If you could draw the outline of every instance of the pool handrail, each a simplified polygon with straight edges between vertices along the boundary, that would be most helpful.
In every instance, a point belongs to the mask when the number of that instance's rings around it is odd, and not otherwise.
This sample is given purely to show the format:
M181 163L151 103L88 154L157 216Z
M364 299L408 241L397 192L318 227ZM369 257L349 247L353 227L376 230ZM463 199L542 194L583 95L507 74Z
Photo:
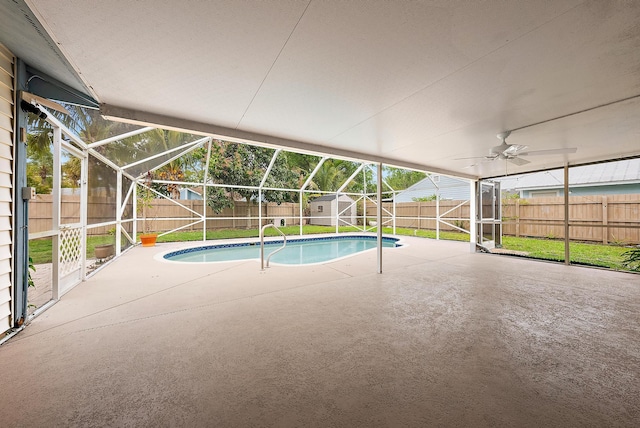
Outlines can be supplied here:
M272 256L286 247L287 239L285 234L273 223L270 223L263 226L260 231L260 249L261 271L265 270L264 249L264 232L266 228L271 227L275 229L282 235L284 239L282 247L279 248L268 255L266 262L266 267L269 268L269 263L271 256Z

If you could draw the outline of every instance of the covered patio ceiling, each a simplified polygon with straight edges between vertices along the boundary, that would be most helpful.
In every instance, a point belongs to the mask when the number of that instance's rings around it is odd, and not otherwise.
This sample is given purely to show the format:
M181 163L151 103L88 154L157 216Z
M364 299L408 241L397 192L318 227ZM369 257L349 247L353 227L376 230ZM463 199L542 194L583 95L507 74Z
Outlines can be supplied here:
M107 116L244 140L354 157L472 178L488 177L640 155L640 2L607 0L447 1L284 0L254 1L221 0L208 2L156 1L118 2L25 0L29 9L13 14L27 18L30 9L46 33L40 42L29 36L34 29L13 24L14 32L24 31L29 44L8 39L8 47L42 71L66 69L55 62L65 61L77 75L65 82L94 96ZM512 129L508 143L526 145L530 151L576 147L576 153L525 157L530 163L519 166L504 160L461 159L488 155L490 148L500 143L495 134Z

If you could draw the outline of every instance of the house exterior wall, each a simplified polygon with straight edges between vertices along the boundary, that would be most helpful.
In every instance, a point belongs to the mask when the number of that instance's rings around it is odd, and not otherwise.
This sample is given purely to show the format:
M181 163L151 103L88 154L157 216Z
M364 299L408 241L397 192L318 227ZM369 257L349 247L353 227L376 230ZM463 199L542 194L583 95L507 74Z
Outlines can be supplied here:
M13 279L12 281L13 267L12 249L13 239L12 231L13 217L13 149L13 144L15 125L15 113L14 109L15 99L14 66L16 58L0 43L0 334L12 327L12 310L13 306L12 293Z

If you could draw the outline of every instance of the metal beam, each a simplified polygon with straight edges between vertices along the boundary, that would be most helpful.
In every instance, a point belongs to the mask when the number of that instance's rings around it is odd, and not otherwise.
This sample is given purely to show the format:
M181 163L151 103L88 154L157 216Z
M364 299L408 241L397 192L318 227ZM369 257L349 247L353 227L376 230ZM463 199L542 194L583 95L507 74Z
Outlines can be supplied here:
M348 185L360 172L364 167L365 165L363 162L354 172L343 184L336 192L338 194L342 192Z
M126 165L121 168L124 170L130 168L165 155L171 153L187 148L187 149L177 155L178 158L182 156L192 150L198 147L198 145L203 144L210 138L206 137L168 150L167 150ZM172 159L162 164L162 166L170 162L177 157L173 157ZM158 166L153 169L159 168Z
M307 178L300 190L302 191L306 189L306 188L311 182L316 173L318 172L322 165L328 158L323 156L312 172Z
M78 137L75 133L70 130L61 122L47 110L40 106L36 106L47 115L46 121L50 123L54 127L60 128L61 132L66 135L72 140L80 146L81 148L86 149L88 148L87 144Z
M101 146L110 143L128 138L137 135L148 132L157 128L153 127L145 127L126 133L122 134L95 142L88 145L89 148L93 148Z
M227 141L245 143L274 148L286 148L298 152L323 156L328 155L334 158L340 158L348 160L366 161L376 163L380 162L390 166L431 172L470 179L477 179L477 176L455 172L425 164L420 164L371 154L324 146L319 144L303 142L252 132L184 119L130 109L111 105L103 104L100 109L102 114L107 118L115 121L160 127L179 131L211 136Z
M281 151L281 149L276 149L272 157L269 165L264 174L259 186L261 188L263 187L267 179L269 174L275 163L277 157Z

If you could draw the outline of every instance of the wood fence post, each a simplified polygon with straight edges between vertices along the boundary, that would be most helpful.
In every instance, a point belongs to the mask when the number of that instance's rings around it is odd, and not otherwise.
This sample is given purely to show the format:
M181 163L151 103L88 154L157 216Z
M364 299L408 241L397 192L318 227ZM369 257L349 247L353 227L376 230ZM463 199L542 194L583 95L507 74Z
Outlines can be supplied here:
M234 200L232 207L232 228L235 229L236 227L236 204Z
M515 233L516 237L520 237L520 208L519 199L515 199L515 218L516 222L515 229Z
M609 236L607 224L608 226L608 205L607 196L603 194L602 199L602 240L603 244L608 244L608 234Z

